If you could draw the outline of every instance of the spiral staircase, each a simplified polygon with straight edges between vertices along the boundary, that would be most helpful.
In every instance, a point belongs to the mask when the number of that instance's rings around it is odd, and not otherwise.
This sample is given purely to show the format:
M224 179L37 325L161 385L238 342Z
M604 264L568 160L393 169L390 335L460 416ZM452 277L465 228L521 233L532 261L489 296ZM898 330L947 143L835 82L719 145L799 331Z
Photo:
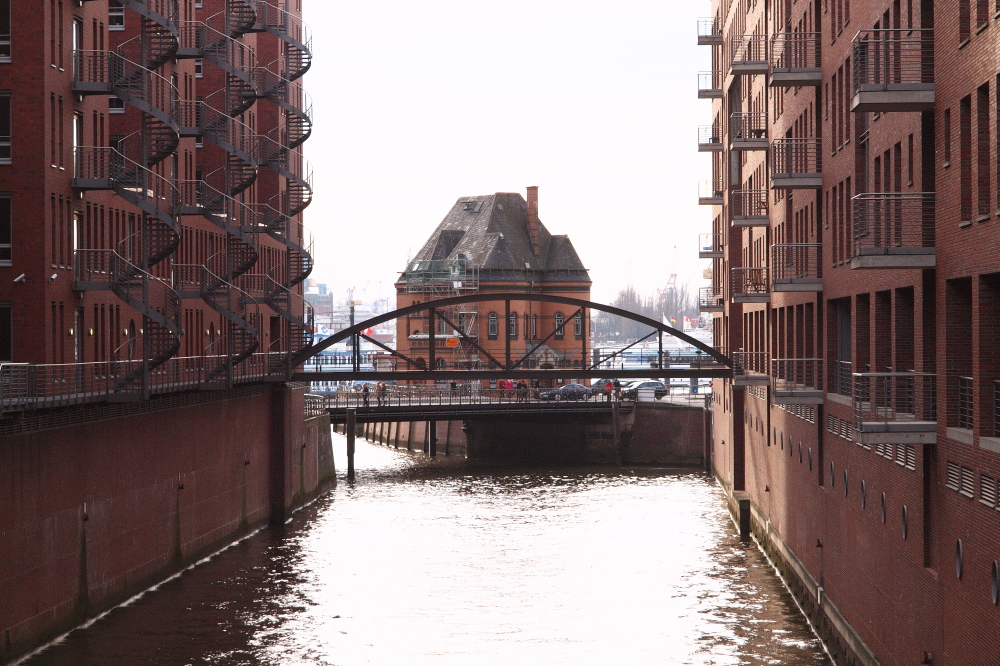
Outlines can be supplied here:
M141 112L141 130L122 145L123 151L104 146L76 147L73 187L78 190L110 190L142 211L141 242L121 241L118 250L77 250L74 289L107 289L143 316L142 339L143 359L115 359L116 367L126 369L117 375L115 392L148 394L148 372L174 356L180 345L180 298L168 283L150 274L149 270L174 253L180 241L180 225L177 215L178 193L172 182L158 175L153 168L176 151L180 137L175 117L178 95L172 83L154 70L175 57L179 49L178 0L125 0L124 4L141 16L141 33L112 51L75 50L73 92L82 95L114 95Z

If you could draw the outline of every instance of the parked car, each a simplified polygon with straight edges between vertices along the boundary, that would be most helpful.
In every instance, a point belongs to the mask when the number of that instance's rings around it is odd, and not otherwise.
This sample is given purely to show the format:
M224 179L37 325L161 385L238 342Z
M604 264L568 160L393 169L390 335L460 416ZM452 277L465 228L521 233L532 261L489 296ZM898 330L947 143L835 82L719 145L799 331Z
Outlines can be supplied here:
M638 393L639 389L654 389L654 396L657 400L667 395L669 391L663 382L656 380L641 380L630 383L622 389L622 395L623 399L634 400L638 399Z
M539 394L539 398L545 400L587 400L591 395L591 389L579 384L567 384L556 389L543 391Z

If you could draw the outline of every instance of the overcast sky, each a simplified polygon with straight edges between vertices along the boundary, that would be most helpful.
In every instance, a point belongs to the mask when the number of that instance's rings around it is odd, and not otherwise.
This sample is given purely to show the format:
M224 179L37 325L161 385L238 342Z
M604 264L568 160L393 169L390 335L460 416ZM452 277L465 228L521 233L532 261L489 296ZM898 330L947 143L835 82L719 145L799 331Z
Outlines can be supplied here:
M315 129L304 148L314 167L316 194L305 218L316 237L314 277L342 297L352 285L360 298L392 297L398 275L459 197L504 191L524 193L527 185L539 185L539 217L552 234L568 234L593 279L592 298L606 303L629 282L650 295L665 286L672 272L695 289L709 261L697 259L697 233L710 231L711 207L697 206L697 181L709 179L710 160L697 152L697 126L711 123L709 101L697 99L697 71L708 68L709 48L696 46L696 18L709 12L709 0L619 0L613 3L588 0L445 0L360 2L305 0L303 10L314 35L314 64L304 81L315 102Z

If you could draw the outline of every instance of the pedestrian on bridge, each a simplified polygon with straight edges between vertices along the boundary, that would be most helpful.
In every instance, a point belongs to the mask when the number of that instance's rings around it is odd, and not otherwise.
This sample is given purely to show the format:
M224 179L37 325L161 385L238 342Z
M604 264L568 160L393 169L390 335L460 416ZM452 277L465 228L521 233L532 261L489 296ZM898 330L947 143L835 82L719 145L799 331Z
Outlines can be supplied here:
M621 402L622 396L621 389L621 385L620 381L616 378L613 383L613 386L616 400Z
M368 383L364 383L362 387L362 392L363 406L368 408L369 404L369 394L370 392Z
M385 401L387 389L387 386L385 382L379 381L376 386L376 392L377 406L382 407Z
M612 398L612 394L614 386L611 380L607 380L604 387L604 391L606 399L606 402L610 402Z

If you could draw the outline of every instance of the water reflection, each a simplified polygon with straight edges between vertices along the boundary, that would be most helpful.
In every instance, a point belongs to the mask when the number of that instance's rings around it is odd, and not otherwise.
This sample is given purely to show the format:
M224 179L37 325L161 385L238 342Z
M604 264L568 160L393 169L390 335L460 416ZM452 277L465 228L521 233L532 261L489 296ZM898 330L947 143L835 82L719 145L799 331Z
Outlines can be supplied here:
M262 531L28 660L26 664L246 664L259 665L452 664L826 664L821 648L761 556L734 537L716 487L703 475L663 470L604 468L518 469L473 466L456 459L427 459L359 442L356 478L302 512L285 528Z

